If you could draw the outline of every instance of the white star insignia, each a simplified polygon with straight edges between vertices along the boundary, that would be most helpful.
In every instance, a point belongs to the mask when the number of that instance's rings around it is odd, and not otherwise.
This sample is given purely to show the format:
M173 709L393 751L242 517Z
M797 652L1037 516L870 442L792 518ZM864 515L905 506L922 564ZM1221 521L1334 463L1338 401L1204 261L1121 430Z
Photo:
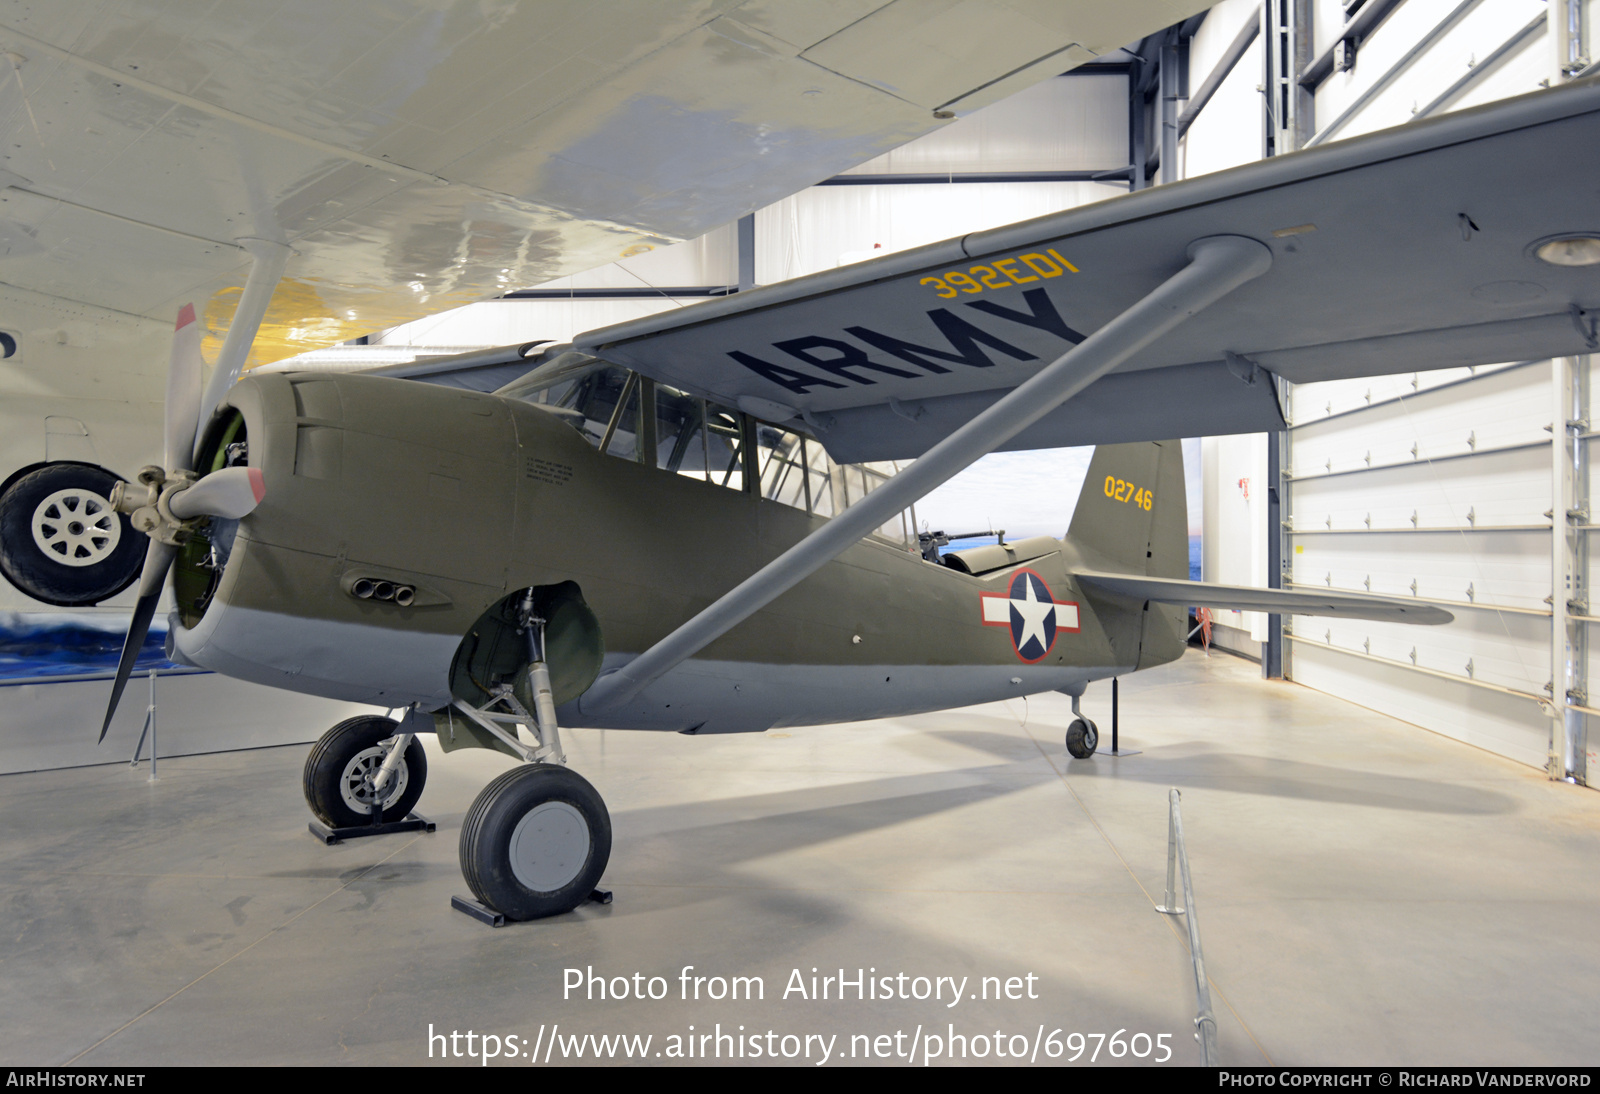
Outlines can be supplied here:
M1036 598L1033 580L1025 580L1025 598L1021 600L1014 599L1010 600L1010 606L1021 616L1023 623L1022 633L1016 645L1019 651L1033 639L1037 639L1041 649L1048 649L1050 644L1045 635L1044 627L1046 620L1050 618L1055 611L1056 605L1050 601L1041 601Z

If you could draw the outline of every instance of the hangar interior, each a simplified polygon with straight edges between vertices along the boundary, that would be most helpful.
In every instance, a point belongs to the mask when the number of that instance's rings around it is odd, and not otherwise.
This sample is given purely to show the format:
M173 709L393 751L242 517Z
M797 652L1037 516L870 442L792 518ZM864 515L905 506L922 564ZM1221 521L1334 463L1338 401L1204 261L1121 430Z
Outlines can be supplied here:
M1456 621L1437 628L1218 611L1213 650L1121 682L1122 732L1144 754L1070 762L1060 747L1068 700L1056 695L941 714L711 741L576 729L568 751L618 808L613 905L493 932L453 913L455 829L475 789L507 764L500 756L439 754L424 808L440 831L322 848L307 837L295 780L308 741L357 708L180 671L159 678L161 780L59 730L98 721L104 678L7 684L4 823L13 921L5 1043L14 1057L45 1062L427 1062L425 1027L495 1029L531 1037L549 1020L586 1032L669 1032L674 1022L778 1025L842 1036L922 1020L919 1007L695 1006L554 1003L565 967L762 973L771 997L791 966L1036 970L1053 985L1048 997L984 1013L1005 1025L1174 1031L1175 1062L1198 1062L1187 938L1149 908L1162 897L1168 786L1182 787L1224 1062L1593 1063L1595 966L1587 938L1600 807L1590 799L1590 608L1592 357L1583 356L1302 385L1279 391L1290 428L1277 435L1202 436L1202 576L1209 582L1394 594L1449 608ZM1079 67L706 235L261 368L340 371L389 366L601 326L1592 75L1600 0L1225 0L1204 14ZM119 319L5 290L13 326L64 331L34 348L100 383L93 341ZM100 429L58 419L45 430L46 455L115 445ZM151 367L108 374L111 385L157 384L167 331L141 328ZM110 738L127 750L145 715L138 679ZM1530 282L1484 285L1485 310L1544 291ZM136 407L115 429L154 429L159 404L108 390ZM1110 697L1098 686L1085 701L1108 726ZM104 605L107 618L132 607L131 592Z
M1291 3L1286 7L1227 0L1161 38L1076 69L695 240L383 332L365 340L268 367L366 368L541 337L563 342L583 330L1058 210L1522 93L1585 74L1592 61L1590 4L1520 0L1469 4ZM1587 783L1589 671L1587 573L1591 553L1588 487L1590 356L1294 386L1279 393L1291 427L1281 435L1209 436L1203 443L1203 579L1288 589L1309 586L1414 597L1456 612L1456 622L1440 628L1302 618L1299 626L1256 612L1216 612L1214 644L1264 663L1264 671L1371 707L1579 783ZM1543 291L1530 282L1481 287L1485 310Z

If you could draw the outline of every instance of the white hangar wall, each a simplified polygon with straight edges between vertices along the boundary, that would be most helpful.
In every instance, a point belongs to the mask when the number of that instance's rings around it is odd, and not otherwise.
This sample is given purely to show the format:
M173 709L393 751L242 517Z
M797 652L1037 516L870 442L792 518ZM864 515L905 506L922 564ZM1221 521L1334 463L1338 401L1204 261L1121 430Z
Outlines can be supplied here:
M1283 586L1331 588L1422 599L1445 607L1457 617L1446 627L1420 627L1303 617L1285 621L1281 664L1287 677L1536 767L1584 780L1595 747L1588 741L1590 650L1587 575L1594 554L1588 500L1590 358L1535 361L1290 387L1284 393L1290 428L1280 442L1281 481L1271 473L1268 436L1208 439L1203 446L1206 505L1203 566L1206 579L1267 584L1271 538L1280 535ZM1285 96L1279 78L1305 71L1362 17L1339 0L1270 0L1266 11L1249 0L1227 0L1213 10L1191 46L1191 87L1200 82L1248 20L1260 19L1260 36L1188 131L1183 150L1188 175L1220 169L1276 151L1343 138L1549 86L1593 67L1593 30L1600 6L1591 0L1405 0L1364 31L1348 71L1336 64L1311 95ZM1270 658L1268 619L1259 613L1217 613L1217 643L1251 657ZM1301 38L1301 65L1292 72L1275 73L1267 51L1275 40L1292 56L1298 20L1313 29ZM1269 528L1266 498L1273 485L1281 491L1281 528Z
M1552 497L1552 363L1541 361L1477 370L1456 370L1294 387L1290 400L1286 586L1339 588L1427 600L1451 610L1456 622L1440 628L1299 617L1292 621L1288 652L1290 677L1535 766L1544 766L1552 721L1538 705L1551 681Z

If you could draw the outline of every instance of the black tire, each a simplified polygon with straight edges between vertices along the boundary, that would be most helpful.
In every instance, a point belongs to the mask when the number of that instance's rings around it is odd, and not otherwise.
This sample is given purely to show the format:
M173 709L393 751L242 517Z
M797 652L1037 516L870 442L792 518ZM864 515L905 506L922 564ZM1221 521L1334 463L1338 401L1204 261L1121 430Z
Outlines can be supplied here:
M380 716L359 716L334 725L313 747L303 768L303 790L308 805L315 816L329 827L355 827L371 823L370 789L361 785L363 777L381 761L381 743L396 734L397 722ZM384 821L404 820L419 800L427 779L427 761L421 742L413 738L385 792Z
M1071 723L1066 734L1066 746L1071 756L1078 759L1086 759L1091 757L1097 748L1098 734L1096 724L1086 719L1078 718Z
M570 911L588 898L604 874L611 847L611 823L602 798L589 782L565 767L534 763L510 770L490 783L467 810L460 841L461 868L467 884L479 901L515 920L537 919Z
M83 606L97 604L124 590L139 576L149 539L133 529L128 517L110 509L109 496L120 477L102 468L78 463L52 463L20 477L0 495L0 572L25 595L55 606Z

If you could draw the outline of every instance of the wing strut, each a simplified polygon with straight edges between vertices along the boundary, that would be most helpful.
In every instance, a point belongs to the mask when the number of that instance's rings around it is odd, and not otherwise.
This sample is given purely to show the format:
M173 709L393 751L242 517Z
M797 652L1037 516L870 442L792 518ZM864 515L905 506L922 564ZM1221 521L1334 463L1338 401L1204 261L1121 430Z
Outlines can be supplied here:
M1265 273L1273 260L1268 246L1243 236L1212 236L1195 241L1188 249L1189 263L1138 302L921 456L911 466L806 537L622 668L600 678L579 702L583 712L598 712L624 702L827 563L878 526L1032 424L1146 346L1242 284Z

